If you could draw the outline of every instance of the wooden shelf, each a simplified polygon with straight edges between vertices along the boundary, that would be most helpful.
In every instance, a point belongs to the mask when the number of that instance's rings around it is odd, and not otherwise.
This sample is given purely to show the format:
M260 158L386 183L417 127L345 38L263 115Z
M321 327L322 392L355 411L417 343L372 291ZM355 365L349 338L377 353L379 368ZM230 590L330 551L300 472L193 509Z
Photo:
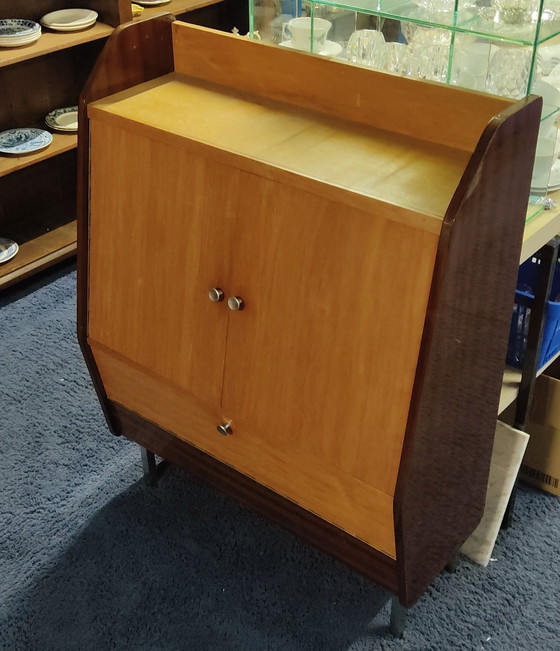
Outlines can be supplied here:
M76 222L72 221L42 235L28 242L21 244L17 255L10 261L0 266L0 288L4 288L13 283L23 279L76 253Z
M0 49L0 67L11 65L46 54L107 37L112 33L113 28L102 23L96 23L92 28L79 32L61 33L57 33L45 31L37 41L31 45L14 48L4 48Z
M77 134L53 134L53 140L49 147L37 153L23 156L0 156L0 177L4 176L39 162L58 155L77 147Z
M521 379L521 369L506 366L503 377L502 391L501 393L498 413L501 414L516 400L519 390ZM548 367L560 356L560 352L559 352L538 370L537 375L538 376L545 372Z
M219 4L220 0L173 0L169 3L155 7L144 7L144 10L141 15L135 18L134 20L141 20L152 17L159 14L166 13L170 13L177 16L187 12L191 11L215 4Z

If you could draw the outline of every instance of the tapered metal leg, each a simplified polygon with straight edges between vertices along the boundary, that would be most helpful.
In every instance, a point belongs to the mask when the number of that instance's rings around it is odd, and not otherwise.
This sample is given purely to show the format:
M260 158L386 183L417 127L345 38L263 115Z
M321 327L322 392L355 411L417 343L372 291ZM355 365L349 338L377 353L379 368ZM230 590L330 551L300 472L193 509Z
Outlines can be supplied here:
M156 460L154 453L141 446L141 453L144 476L144 481L148 486L153 487L157 485L158 476Z
M405 630L408 611L406 607L401 604L396 596L393 595L391 604L390 625L390 631L396 638L402 638Z

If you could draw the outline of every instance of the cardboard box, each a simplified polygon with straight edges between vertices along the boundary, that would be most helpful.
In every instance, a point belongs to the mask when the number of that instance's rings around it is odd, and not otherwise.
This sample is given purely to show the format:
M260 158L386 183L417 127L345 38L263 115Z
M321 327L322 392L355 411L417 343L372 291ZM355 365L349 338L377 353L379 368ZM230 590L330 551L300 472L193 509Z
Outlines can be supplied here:
M560 365L555 362L545 373L537 378L531 413L527 428L527 432L530 437L520 470L520 475L523 480L535 485L548 492L560 496L560 378Z

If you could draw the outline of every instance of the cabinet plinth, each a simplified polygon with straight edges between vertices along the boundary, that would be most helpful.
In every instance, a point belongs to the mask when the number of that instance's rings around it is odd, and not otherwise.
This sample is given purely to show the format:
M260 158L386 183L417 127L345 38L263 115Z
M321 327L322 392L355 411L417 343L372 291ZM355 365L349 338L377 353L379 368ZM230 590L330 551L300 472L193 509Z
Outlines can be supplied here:
M79 322L80 341L111 428L198 472L395 592L403 604L412 605L477 525L482 513L503 367L503 352L519 256L540 107L539 99L514 102L353 69L351 82L341 72L345 65L157 18L149 27L132 24L120 38L149 34L129 75L111 79L111 54L120 50L117 34L80 100L84 130L80 137ZM412 125L389 106L410 96L420 110ZM141 67L165 41L173 46L147 74ZM444 107L449 111L448 138L434 126ZM294 63L311 85L288 83ZM488 250L492 250L499 271L480 268ZM477 117L468 125L462 118L465 104ZM359 110L343 90L357 93L362 102ZM375 84L376 95L358 90ZM452 370L460 362L464 372L458 377ZM217 479L221 466L229 479Z

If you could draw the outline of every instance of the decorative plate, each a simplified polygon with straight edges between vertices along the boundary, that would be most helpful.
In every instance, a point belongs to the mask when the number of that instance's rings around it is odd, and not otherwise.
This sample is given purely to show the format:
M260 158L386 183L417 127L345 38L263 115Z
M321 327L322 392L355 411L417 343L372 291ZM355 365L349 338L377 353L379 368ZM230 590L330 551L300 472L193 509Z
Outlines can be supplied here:
M72 107L59 108L52 111L45 117L46 124L51 128L58 131L67 132L76 132L78 128L78 106L70 106Z
M39 30L40 32L40 25L33 21L22 19L2 19L0 22L0 39L5 38L28 36Z
M15 241L5 238L0 238L0 263L6 262L14 257L17 253L19 249L18 245Z
M0 154L19 155L33 153L41 150L47 147L53 140L52 134L45 130L34 128L15 128L0 133Z
M5 19L0 21L0 47L17 47L30 44L39 39L41 35L41 28L39 24L33 21L21 19Z

